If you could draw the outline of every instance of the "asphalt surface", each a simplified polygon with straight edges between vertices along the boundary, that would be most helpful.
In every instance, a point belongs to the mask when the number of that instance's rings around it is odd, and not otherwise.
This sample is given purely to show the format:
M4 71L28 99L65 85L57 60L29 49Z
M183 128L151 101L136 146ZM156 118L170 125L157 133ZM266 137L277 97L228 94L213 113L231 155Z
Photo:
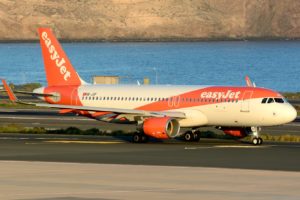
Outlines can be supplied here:
M204 139L197 143L187 143L182 141L172 140L168 140L163 142L155 141L145 144L136 144L130 143L130 137L86 136L45 135L5 134L0 134L0 160L29 161L64 162L81 163L92 163L146 165L171 166L212 167L217 168L261 169L266 170L300 171L300 161L299 157L300 151L300 144L270 143L266 143L261 146L254 146L250 144L229 140Z
M7 200L15 199L32 200L124 200L151 200L155 199L172 200L192 199L227 200L272 200L276 199L295 200L300 200L300 194L299 189L300 173L298 172L255 170L215 168L158 166L132 165L128 165L77 163L37 162L15 161L0 161L0 198Z
M202 139L198 142L190 143L179 140L169 140L163 141L153 140L145 144L132 144L130 136L95 136L73 135L19 134L9 134L1 133L0 138L0 199L31 199L42 200L74 199L78 200L97 199L171 199L212 199L258 199L299 199L300 161L300 143L265 143L261 146L254 146L250 144L232 140ZM28 127L65 128L71 126L86 129L94 127L104 130L121 130L134 131L136 126L128 125L109 124L69 114L65 115L58 115L57 111L41 110L24 110L0 109L0 125L11 124L17 124ZM299 134L299 118L296 121L284 126L274 127L272 134L279 134L286 133ZM273 129L262 129L269 133Z

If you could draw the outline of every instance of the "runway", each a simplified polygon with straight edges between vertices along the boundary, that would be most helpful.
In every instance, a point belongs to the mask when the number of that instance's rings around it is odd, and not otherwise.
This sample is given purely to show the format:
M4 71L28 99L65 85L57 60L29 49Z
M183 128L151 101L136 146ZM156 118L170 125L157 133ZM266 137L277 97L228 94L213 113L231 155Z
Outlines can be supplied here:
M250 196L252 200L272 200L276 198L298 200L300 196L299 184L300 180L300 143L266 143L261 146L256 146L231 140L201 139L199 143L188 143L176 140L158 141L152 141L146 144L130 144L131 136L115 136L61 135L33 134L9 134L1 133L0 138L0 199L47 200L81 200L106 199L110 200L127 199L168 199L172 200L187 199L231 199L248 200ZM135 130L135 126L109 124L69 114L65 115L58 115L57 111L41 110L6 110L0 109L0 125L11 124L19 124L26 127L32 127L65 128L71 126L87 129L94 127L107 130ZM295 134L299 133L299 120L288 125L279 127L286 131L295 131Z
M59 162L88 163L115 164L147 165L168 166L206 167L223 168L255 169L266 170L295 171L300 171L300 161L299 157L300 151L300 144L268 143L262 146L255 146L245 143L229 140L203 139L198 143L187 143L182 141L170 140L163 142L152 142L145 144L134 144L129 142L130 137L89 136L42 135L8 134L0 134L0 160L36 161Z

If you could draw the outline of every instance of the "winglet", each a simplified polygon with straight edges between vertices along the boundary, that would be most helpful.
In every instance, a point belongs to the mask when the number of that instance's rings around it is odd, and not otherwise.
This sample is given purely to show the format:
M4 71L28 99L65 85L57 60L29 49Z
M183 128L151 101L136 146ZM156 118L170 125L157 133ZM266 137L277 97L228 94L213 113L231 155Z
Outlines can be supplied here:
M256 87L254 85L248 76L245 77L245 78L247 86L250 87Z
M15 95L12 90L3 78L2 80L1 78L4 88L8 95L10 100L13 102L14 102L18 101L17 97Z

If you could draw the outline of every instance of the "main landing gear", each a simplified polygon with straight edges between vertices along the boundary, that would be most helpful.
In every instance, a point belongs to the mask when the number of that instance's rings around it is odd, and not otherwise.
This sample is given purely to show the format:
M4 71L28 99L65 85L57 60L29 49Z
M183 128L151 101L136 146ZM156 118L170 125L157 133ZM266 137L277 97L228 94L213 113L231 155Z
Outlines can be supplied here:
M200 139L200 131L198 130L190 130L186 132L183 134L183 139L188 142L198 142Z
M148 142L149 138L148 136L142 133L138 132L137 132L133 134L132 138L132 142L135 143L144 143Z

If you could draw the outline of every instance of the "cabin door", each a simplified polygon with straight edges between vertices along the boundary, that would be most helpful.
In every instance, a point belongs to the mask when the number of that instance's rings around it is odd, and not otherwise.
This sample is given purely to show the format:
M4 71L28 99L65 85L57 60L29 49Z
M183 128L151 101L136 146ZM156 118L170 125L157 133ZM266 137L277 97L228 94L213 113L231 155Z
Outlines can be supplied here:
M253 91L245 91L242 98L241 103L241 110L239 111L244 112L250 112L250 101L253 94Z

